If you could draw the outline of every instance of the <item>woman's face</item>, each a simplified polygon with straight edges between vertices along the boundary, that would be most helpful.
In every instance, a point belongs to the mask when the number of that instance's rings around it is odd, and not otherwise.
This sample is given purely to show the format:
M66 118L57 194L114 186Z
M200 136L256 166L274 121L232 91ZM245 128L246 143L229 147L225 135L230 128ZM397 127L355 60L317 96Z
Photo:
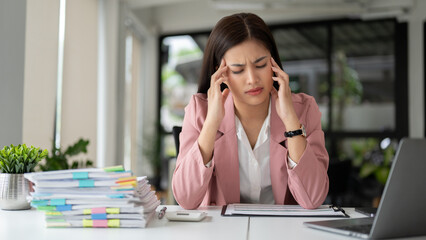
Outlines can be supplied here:
M270 52L261 43L256 40L248 40L231 48L226 52L223 58L229 69L227 85L232 93L235 101L239 103L254 106L259 105L268 101L273 84L271 64L270 60L271 56Z

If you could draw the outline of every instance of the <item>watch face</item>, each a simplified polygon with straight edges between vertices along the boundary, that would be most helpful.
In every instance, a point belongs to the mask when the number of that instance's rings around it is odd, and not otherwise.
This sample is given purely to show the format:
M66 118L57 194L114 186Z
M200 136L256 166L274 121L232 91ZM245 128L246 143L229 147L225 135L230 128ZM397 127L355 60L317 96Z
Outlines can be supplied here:
M307 136L305 128L303 124L302 125L301 131L302 129L302 134L305 138Z

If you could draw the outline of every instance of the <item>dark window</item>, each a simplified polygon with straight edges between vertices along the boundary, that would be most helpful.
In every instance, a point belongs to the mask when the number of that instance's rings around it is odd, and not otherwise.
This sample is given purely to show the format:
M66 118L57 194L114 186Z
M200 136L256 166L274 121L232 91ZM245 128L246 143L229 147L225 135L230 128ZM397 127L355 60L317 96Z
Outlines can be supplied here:
M279 25L270 26L277 44L284 70L290 75L290 85L293 92L303 92L313 96L316 100L322 113L322 125L326 135L326 144L330 157L330 174L337 173L336 169L343 169L348 172L342 178L341 174L330 175L330 196L328 200L345 205L370 205L377 192L381 193L383 176L390 166L388 161L397 141L408 134L407 43L407 23L399 23L393 19L369 21L351 20L343 20ZM190 96L196 92L203 50L210 32L194 34L181 34L170 36L161 36L160 41L160 53L161 71L160 92L161 106L159 113L163 135L163 156L167 160L175 155L174 143L171 134L171 126L182 125L184 108L188 103Z

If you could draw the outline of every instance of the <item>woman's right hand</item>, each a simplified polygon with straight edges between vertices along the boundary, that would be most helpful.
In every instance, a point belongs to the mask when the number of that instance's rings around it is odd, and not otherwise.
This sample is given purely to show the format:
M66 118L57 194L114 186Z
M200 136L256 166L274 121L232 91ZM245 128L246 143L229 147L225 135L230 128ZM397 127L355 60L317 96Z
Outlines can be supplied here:
M210 124L217 130L219 127L224 117L225 113L224 105L225 101L229 94L229 90L227 87L222 93L221 88L221 82L226 84L228 80L227 73L228 68L223 58L219 67L215 73L211 77L211 82L210 87L207 93L208 101L208 110L206 118L206 122Z
M222 92L220 87L221 83L227 83L228 79L226 72L228 68L224 60L222 60L220 65L216 72L211 76L211 84L209 89L207 93L208 105L207 116L199 136L198 139L198 143L203 160L204 164L207 165L207 163L211 161L213 155L215 138L218 129L225 115L225 110L224 105L225 101L229 94L229 89L226 89Z

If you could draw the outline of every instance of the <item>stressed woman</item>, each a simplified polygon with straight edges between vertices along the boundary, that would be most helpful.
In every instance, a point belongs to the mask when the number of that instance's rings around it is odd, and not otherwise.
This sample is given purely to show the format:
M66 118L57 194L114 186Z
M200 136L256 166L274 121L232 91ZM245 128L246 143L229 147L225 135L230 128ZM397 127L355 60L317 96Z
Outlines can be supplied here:
M305 94L292 94L289 84L289 76L282 69L276 45L271 33L263 20L256 15L242 13L225 17L218 22L210 34L205 50L198 91L192 98L185 110L185 116L180 137L180 149L172 184L175 199L183 208L192 209L205 205L220 205L237 203L298 204L305 208L315 208L322 204L328 192L329 185L327 171L329 158L325 147L324 134L321 128L321 114L314 98Z

